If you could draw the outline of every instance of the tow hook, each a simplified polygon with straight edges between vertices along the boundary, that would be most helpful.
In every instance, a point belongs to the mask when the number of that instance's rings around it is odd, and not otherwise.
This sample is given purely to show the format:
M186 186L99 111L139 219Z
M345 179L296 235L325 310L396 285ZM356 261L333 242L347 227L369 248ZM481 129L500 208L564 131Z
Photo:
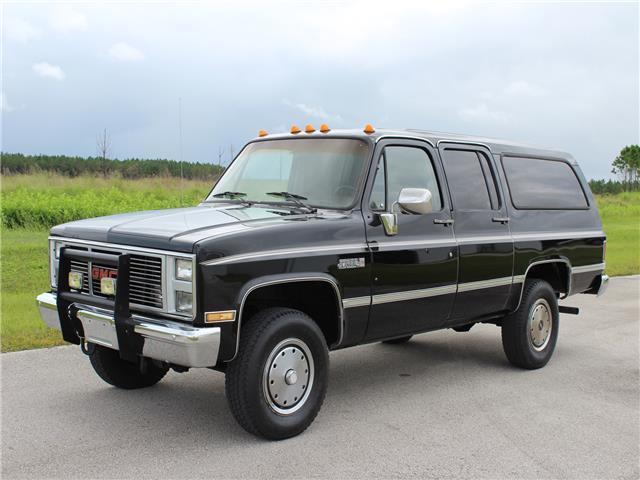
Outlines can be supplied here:
M94 354L95 349L95 344L85 341L84 338L81 338L80 346L81 350L84 354L89 356Z

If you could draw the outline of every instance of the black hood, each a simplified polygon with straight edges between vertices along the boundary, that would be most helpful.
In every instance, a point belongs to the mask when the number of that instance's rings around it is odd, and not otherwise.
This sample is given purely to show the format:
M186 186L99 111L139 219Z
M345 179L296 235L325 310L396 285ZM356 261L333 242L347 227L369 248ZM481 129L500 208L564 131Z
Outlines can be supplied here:
M203 205L196 207L136 212L76 221L56 226L51 231L51 235L85 240L128 245L175 251L191 252L198 241L218 235L226 235L271 223L276 224L284 222L286 218L292 218L288 211L265 207L246 207L238 205Z

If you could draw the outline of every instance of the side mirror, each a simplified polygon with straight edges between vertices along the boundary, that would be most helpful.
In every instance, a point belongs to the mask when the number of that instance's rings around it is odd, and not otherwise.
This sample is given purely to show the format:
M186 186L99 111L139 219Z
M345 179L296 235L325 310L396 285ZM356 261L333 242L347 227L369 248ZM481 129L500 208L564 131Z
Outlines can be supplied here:
M398 204L402 210L414 214L427 214L432 212L432 194L429 189L417 188L403 188L400 192L398 199Z

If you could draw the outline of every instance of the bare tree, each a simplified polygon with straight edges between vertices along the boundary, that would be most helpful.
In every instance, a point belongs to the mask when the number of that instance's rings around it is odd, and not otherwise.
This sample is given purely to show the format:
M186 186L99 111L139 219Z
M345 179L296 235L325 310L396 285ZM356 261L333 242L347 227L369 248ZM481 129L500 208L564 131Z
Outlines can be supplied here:
M107 129L105 128L102 134L97 136L97 147L98 155L102 160L102 166L103 175L106 176L107 175L106 166L106 161L111 153L111 146L112 146L110 138L107 133Z
M224 147L219 147L218 152L218 167L221 167L222 160L224 153L225 150Z
M234 156L234 148L233 144L230 144L230 149L229 151L230 155L230 159L229 163L231 163L232 160L233 162Z

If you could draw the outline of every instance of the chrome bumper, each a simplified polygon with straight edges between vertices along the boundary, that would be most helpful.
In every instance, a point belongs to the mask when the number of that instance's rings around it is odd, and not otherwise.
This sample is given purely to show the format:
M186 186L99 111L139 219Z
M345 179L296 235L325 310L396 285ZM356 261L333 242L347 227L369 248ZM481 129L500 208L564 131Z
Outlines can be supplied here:
M187 367L211 367L216 366L220 342L220 328L216 327L206 328L199 328L168 320L133 315L134 332L144 337L143 356L153 359ZM119 349L113 312L91 306L76 304L78 308L76 315L83 325L85 341L108 347L117 350ZM57 307L56 295L51 293L43 293L38 296L36 300L42 319L49 327L61 330Z
M606 291L608 287L609 281L609 276L603 273L600 277L600 282L596 292L597 296L599 296L603 295Z

